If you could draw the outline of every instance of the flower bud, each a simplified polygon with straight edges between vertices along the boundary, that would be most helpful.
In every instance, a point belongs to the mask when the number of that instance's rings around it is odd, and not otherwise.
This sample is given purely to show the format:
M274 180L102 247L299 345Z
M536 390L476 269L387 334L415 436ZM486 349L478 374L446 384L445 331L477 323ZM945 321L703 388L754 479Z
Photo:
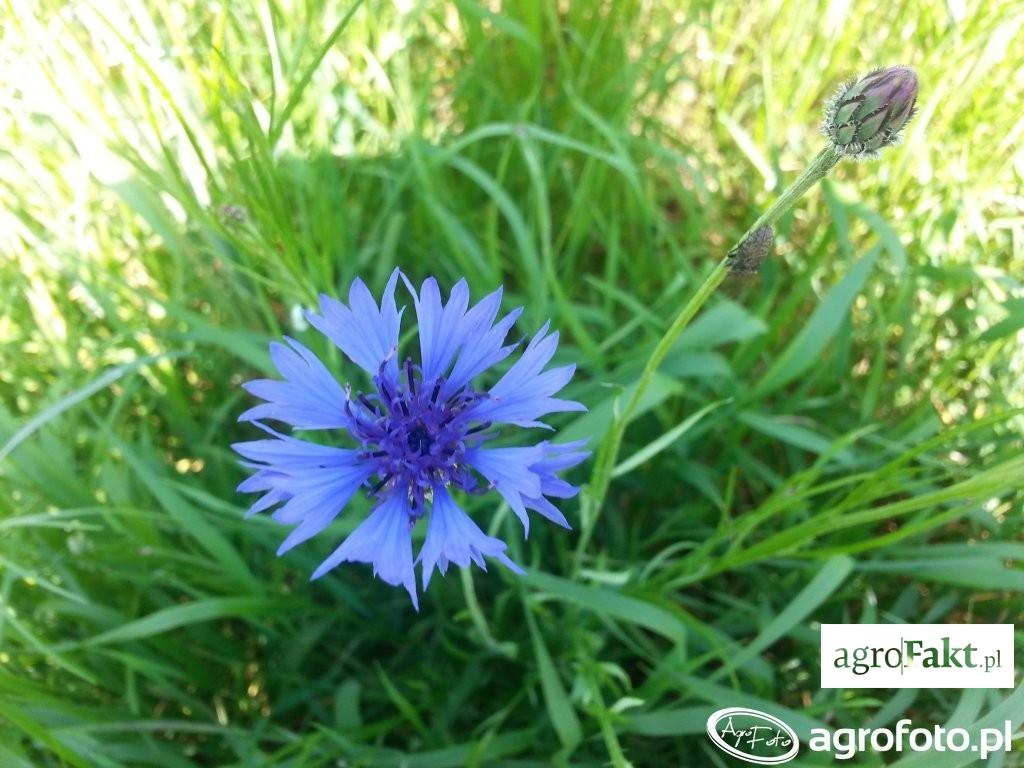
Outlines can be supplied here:
M862 158L875 156L880 149L898 142L900 131L914 115L918 86L917 74L906 66L895 66L875 70L841 87L827 104L822 131L830 140L835 149L846 155Z
M732 275L752 275L758 272L762 263L770 253L774 245L774 229L770 226L766 225L760 227L753 232L728 254L727 266Z

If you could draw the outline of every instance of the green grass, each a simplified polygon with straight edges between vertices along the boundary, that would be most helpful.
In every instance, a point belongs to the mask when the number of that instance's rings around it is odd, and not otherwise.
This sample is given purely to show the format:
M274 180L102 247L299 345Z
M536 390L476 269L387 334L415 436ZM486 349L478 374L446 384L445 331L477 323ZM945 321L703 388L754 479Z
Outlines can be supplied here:
M1024 607L1024 438L1022 135L1024 131L1024 3L765 3L367 3L31 2L2 1L0 33L0 447L0 766L341 766L725 765L702 733L710 710L759 702L805 733L816 724L976 723L1011 691L819 691L817 622L1015 622ZM376 290L396 264L415 277L467 278L476 297L504 282L507 309L523 303L522 334L549 318L563 332L560 359L579 363L569 395L589 405L588 415L558 422L560 438L604 439L657 340L715 262L823 143L815 131L822 102L846 76L894 61L919 69L920 111L903 144L872 163L844 163L780 222L777 253L756 282L727 282L672 347L628 427L606 497L565 504L574 532L537 525L525 543L510 512L484 496L471 509L484 526L508 535L530 576L475 571L433 580L417 616L404 596L351 565L311 585L306 577L365 512L359 504L318 539L276 559L283 530L267 519L244 520L231 442L253 434L234 420L249 400L238 384L268 370L267 341L291 332L344 368L318 335L295 325L298 308L362 275ZM599 484L590 461L573 478ZM1019 765L1020 751L989 763Z

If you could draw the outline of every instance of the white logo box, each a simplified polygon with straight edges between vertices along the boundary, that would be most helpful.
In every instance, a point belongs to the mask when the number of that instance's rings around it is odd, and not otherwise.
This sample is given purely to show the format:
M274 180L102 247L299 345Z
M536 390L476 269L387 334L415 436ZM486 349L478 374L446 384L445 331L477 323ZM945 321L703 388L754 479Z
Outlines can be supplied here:
M821 624L821 688L1012 688L1014 684L1014 626L1008 624Z

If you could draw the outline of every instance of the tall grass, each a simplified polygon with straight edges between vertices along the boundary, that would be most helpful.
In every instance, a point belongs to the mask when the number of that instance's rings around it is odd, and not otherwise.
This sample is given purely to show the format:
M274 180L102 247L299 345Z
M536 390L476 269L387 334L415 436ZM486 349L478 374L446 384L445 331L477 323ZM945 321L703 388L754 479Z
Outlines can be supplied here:
M969 726L1006 700L1019 727L1024 691L820 691L817 622L1016 621L1021 613L1024 285L1022 3L760 3L340 3L329 0L248 3L3 1L0 40L0 290L6 310L0 320L0 766L228 766L701 765L723 764L702 734L710 710L747 703L772 709L797 728L881 725L903 717ZM525 304L524 330L551 317L580 372L570 393L591 411L560 423L559 437L602 440L660 334L705 273L821 144L816 128L821 102L849 74L893 61L919 69L923 98L905 143L872 164L847 164L780 223L778 254L755 283L729 283L672 348L630 425L601 510L568 506L575 532L538 529L513 545L530 576L474 571L434 580L419 612L357 565L310 585L306 576L360 516L346 514L322 537L277 560L278 526L243 517L230 441L252 434L234 421L246 402L238 383L268 369L267 340L294 333L342 368L339 357L302 325L298 309L360 275L377 287L396 264L413 276L467 277L477 296L504 282L508 307ZM511 514L485 498L471 510L486 526L513 534ZM961 765L948 753L929 765Z

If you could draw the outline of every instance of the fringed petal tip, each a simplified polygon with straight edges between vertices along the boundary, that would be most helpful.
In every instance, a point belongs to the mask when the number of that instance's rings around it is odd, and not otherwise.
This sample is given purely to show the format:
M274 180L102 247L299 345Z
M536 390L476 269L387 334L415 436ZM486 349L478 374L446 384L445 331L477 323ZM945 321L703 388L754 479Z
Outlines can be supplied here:
M486 571L486 558L494 558L518 574L523 570L506 556L507 545L499 539L486 535L476 524L455 502L444 487L436 487L426 538L416 563L422 563L422 579L425 590L436 567L443 575L450 563L465 568L474 564Z
M528 572L504 554L496 555L496 559L509 570L518 576L525 576Z
M358 562L372 564L374 575L393 586L403 585L409 593L414 605L418 609L413 563L408 499L400 494L392 493L385 497L369 515L313 573L311 579L319 578L343 562Z

